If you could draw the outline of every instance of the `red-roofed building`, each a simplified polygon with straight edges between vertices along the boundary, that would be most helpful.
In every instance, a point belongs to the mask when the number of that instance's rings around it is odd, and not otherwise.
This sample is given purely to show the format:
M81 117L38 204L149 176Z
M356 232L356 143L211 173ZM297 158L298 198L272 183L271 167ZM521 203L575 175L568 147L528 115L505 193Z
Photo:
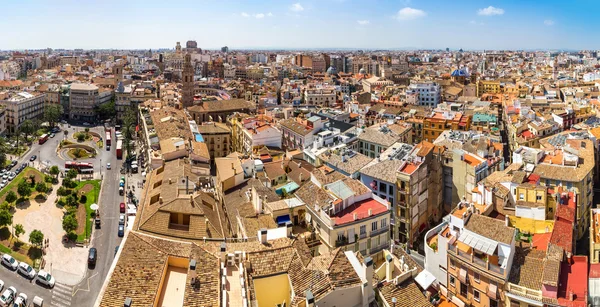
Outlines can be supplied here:
M558 291L558 302L560 306L571 307L587 307L588 295L588 260L587 256L574 256L570 259L561 263L560 275Z

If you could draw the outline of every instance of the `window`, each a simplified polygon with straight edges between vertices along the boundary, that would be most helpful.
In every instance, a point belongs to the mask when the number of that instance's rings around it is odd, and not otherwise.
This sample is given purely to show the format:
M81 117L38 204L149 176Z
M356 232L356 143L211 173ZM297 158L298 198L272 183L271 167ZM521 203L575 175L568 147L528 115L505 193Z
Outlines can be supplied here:
M373 221L375 222L372 222L372 231L376 231L377 229L377 225L378 225L377 221Z
M519 200L524 200L524 193L519 193Z
M455 263L454 260L450 260L450 267L454 269L456 269Z
M480 281L480 274L476 272L473 273L473 277L475 281L475 282L479 283Z
M381 221L381 227L382 229L386 227L387 227L387 218L383 218Z
M450 275L449 282L450 285L454 286L455 282L455 277Z
M468 296L468 286L461 282L460 285L460 295L465 298L469 297Z
M338 241L342 241L344 237L344 232L342 231L343 232L338 232Z
M360 234L361 236L366 235L366 225L361 225L360 228Z
M489 299L489 306L492 307L498 307L498 305L497 301L493 300L494 299Z
M536 201L541 201L542 199L542 195L536 195Z

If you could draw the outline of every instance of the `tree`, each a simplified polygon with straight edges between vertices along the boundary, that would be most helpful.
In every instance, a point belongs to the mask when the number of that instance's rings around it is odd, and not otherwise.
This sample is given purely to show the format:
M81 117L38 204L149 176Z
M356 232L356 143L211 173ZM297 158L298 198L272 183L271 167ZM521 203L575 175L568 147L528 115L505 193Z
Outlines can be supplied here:
M67 205L72 206L76 206L77 204L77 197L72 194L70 195L68 195L65 200Z
M68 131L66 130L63 131L64 135L64 139L66 139L68 135Z
M4 150L0 149L0 166L2 166L6 164L6 155Z
M17 192L20 196L24 198L30 196L31 194L31 187L29 183L28 183L26 179L23 179L18 185Z
M25 134L25 140L28 141L30 135L34 134L36 130L35 125L33 121L29 119L28 119L24 121L19 128L20 132L24 134Z
M44 116L43 114L44 121L46 121L49 123L50 127L54 127L57 122L59 121L63 114L63 109L62 105L56 104L50 104L52 105L47 105L44 110Z
M110 101L110 102L102 104L96 107L96 112L100 118L105 119L111 118L115 117L116 113L116 110L114 98Z
M77 137L76 135L77 141L82 142L85 140L85 135L82 133L77 133Z
M73 169L69 169L69 171L67 171L66 176L67 178L72 179L76 178L78 173L77 174L77 170Z
M0 210L0 228L6 226L11 225L12 223L12 215L8 210L4 209L2 210Z
M12 203L17 200L17 196L15 192L11 190L12 191L9 191L5 199L8 203Z
M36 175L32 174L29 176L30 182L31 187L35 187L36 182L35 177L35 176Z
M90 128L86 127L84 130L86 133L87 134L89 134Z
M58 166L54 165L50 168L49 172L50 174L56 176L54 177L58 177L58 176L60 172L60 170Z
M77 229L78 225L78 223L74 215L67 215L63 220L62 225L65 232L70 233Z
M35 188L37 192L42 193L46 193L48 190L48 188L45 183L41 182L40 182L36 184Z
M31 232L29 236L29 242L32 244L36 246L41 246L43 243L44 239L44 235L41 231L36 229Z
M24 226L20 224L16 224L13 228L13 232L15 237L18 239L20 236L21 235L25 233L25 231L23 227Z

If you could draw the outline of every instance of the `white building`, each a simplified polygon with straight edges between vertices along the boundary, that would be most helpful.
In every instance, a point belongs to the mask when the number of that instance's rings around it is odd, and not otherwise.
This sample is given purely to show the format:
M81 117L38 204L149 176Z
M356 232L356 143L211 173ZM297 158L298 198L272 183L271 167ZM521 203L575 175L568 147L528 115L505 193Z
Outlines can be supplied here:
M46 98L45 94L20 92L11 94L9 98L1 101L0 102L6 109L6 128L9 133L14 133L21 125L25 120L37 118L41 117L43 115L44 105Z
M441 101L441 88L439 84L435 82L429 81L421 82L411 83L406 91L407 97L412 95L416 95L416 104L423 106L436 107Z

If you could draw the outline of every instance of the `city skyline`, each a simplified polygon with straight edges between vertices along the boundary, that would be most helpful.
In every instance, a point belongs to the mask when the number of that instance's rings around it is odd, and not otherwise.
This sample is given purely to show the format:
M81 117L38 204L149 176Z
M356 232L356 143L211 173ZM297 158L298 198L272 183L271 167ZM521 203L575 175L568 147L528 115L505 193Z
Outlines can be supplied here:
M126 3L107 1L82 4L65 0L49 3L38 0L31 0L26 2L31 9L25 10L23 2L9 2L4 5L11 13L0 23L11 30L4 34L0 50L15 50L52 48L77 49L141 49L172 48L175 41L196 40L200 48L213 49L228 46L232 49L428 49L502 50L596 49L593 32L584 29L585 21L591 18L595 7L600 5L591 1L578 1L581 5L551 1L524 3L516 1L463 1L459 4L435 0L429 1L370 1L366 3L352 0L298 1L227 1L223 3L214 1L141 2L133 1Z

